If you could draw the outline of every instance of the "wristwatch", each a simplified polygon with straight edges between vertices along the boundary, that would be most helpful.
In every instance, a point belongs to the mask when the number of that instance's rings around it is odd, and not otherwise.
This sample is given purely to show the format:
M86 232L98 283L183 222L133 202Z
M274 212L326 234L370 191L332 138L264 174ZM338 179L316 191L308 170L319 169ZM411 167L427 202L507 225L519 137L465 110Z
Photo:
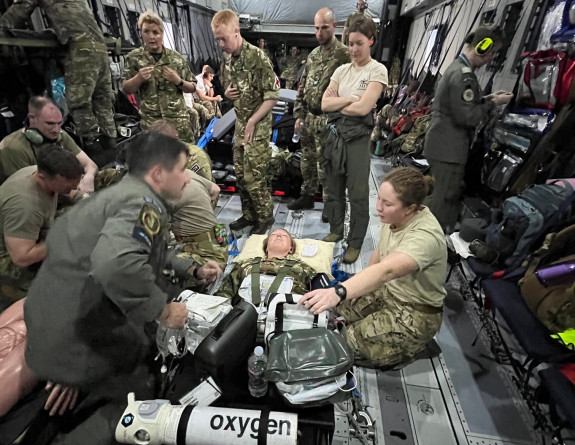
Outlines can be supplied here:
M182 88L184 84L184 80L182 78L180 82L180 83L177 84L177 87L181 89Z
M334 287L336 294L340 299L340 302L345 300L347 295L347 291L345 287L340 283L337 283Z

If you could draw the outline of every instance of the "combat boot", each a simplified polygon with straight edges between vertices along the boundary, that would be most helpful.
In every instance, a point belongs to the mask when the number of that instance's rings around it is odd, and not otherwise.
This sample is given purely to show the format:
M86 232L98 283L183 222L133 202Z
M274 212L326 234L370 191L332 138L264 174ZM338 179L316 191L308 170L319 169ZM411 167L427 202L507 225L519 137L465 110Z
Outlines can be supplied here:
M323 238L322 241L327 242L337 242L343 239L343 235L333 234L335 233L330 233L330 234Z
M343 258L343 262L347 264L350 264L355 262L358 258L360 253L360 249L358 248L348 247Z
M228 224L231 230L236 231L240 230L246 227L254 225L256 223L253 221L249 220L243 216L240 217L240 218Z
M314 197L311 195L301 195L299 198L292 202L287 206L289 210L294 210L313 209L314 207Z
M250 231L250 235L259 234L264 234L272 227L275 222L275 218L271 216L271 218L265 221L258 221Z

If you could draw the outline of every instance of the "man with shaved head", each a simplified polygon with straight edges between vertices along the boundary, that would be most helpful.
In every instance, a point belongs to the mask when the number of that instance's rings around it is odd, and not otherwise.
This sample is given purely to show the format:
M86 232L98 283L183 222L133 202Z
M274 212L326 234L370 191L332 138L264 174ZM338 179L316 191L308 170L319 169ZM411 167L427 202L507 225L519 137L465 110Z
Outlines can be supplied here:
M319 46L312 51L307 58L306 67L300 81L294 112L296 120L294 131L302 134L301 140L302 152L301 169L304 180L302 186L300 198L288 205L289 210L313 209L314 205L314 196L318 187L318 176L323 188L324 202L326 195L326 183L324 173L318 166L318 162L321 151L320 133L324 129L326 120L321 109L321 100L324 93L336 68L343 64L350 62L349 54L346 46L335 38L336 20L334 13L330 8L324 7L316 13L314 20L315 33Z

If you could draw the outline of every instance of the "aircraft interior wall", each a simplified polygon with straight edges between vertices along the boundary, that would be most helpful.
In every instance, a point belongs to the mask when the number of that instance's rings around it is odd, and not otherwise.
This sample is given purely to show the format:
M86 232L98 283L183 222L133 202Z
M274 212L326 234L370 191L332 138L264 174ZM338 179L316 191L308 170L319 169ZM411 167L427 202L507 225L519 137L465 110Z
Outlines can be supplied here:
M506 51L503 66L496 63L477 70L476 74L483 87L493 75L493 69L499 70L493 80L493 90L512 90L516 81L517 75L516 67L521 54L525 49L524 47L528 32L533 22L538 0L528 0L520 1L512 0L488 1L458 0L454 2L447 1L421 11L412 21L403 67L413 59L412 75L418 77L422 71L430 69L433 74L442 73L459 53L465 37L471 30L484 23L493 24L503 27L508 19L514 22L508 25L514 32L510 33L511 43ZM448 32L439 51L434 46L435 38L442 27L447 27ZM402 8L402 15L408 15L411 13Z
M268 23L313 24L313 18L318 9L327 6L333 9L339 24L343 24L348 16L355 11L355 2L352 0L331 0L327 2L320 0L297 1L291 0L278 0L274 1L260 0L229 0L229 8L240 14L252 14L261 17L261 22L264 24ZM369 0L367 12L373 17L380 17L384 1L382 0Z

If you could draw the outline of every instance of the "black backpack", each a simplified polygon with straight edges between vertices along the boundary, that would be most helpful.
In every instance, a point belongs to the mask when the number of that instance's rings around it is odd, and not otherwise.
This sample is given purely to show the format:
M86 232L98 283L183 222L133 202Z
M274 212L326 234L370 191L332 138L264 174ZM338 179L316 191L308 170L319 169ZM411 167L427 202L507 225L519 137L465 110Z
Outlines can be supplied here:
M501 265L509 269L518 268L530 251L531 247L547 233L568 220L573 200L575 200L575 192L569 181L559 180L552 183L534 185L516 196L508 198L502 204L502 219L497 223L492 223L487 230L486 239L487 246L497 251L499 255L498 259ZM563 186L557 184L563 182Z

